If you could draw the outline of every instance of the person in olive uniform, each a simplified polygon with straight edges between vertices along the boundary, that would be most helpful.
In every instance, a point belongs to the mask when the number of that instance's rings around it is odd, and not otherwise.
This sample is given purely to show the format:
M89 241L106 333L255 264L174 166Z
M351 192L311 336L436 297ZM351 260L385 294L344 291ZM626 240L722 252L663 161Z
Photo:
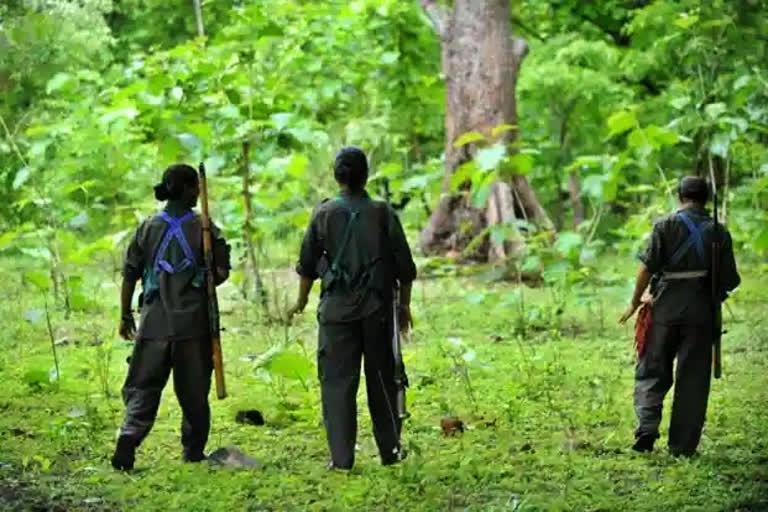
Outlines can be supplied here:
M174 389L183 413L182 429L183 462L202 461L210 427L210 413L208 399L212 368L212 357L208 319L202 244L202 226L200 216L192 212L199 195L198 173L191 166L178 164L166 169L161 183L155 186L155 196L160 201L167 201L164 210L140 224L127 250L124 263L119 334L125 339L135 343L122 393L126 409L125 417L111 462L117 470L133 469L136 449L153 427L163 390L173 368ZM229 248L215 225L212 229L217 285L227 279L229 272ZM131 306L137 280L142 280L142 293L139 298L140 320L138 331L135 326Z
M714 310L711 275L712 261L712 242L718 237L720 244L719 263L718 267L721 301L740 283L733 252L730 234L722 225L715 226L705 207L709 196L707 181L697 177L684 177L678 185L680 209L655 224L647 251L640 257L641 263L631 304L620 318L622 324L631 317L641 304L642 297L649 283L652 297L652 325L650 339L636 366L634 399L638 425L635 433L636 441L633 449L641 452L652 451L654 443L658 438L664 398L673 383L673 361L677 359L674 396L668 442L670 452L676 456L692 456L699 443L705 419L710 385L714 332Z
M354 464L357 427L356 396L360 378L361 356L364 360L368 401L375 438L383 464L388 465L402 460L405 454L400 445L401 422L395 410L396 395L394 354L392 345L393 325L393 293L400 293L400 329L407 329L411 323L410 306L411 285L416 276L416 269L403 229L394 211L384 202L372 200L364 189L369 175L366 155L358 148L348 147L339 151L334 164L334 175L341 188L340 197L324 201L315 209L302 243L297 271L300 276L300 288L297 304L288 312L290 316L305 309L314 279L322 278L322 286L318 318L319 325L318 370L321 383L322 412L331 456L330 469L350 469Z

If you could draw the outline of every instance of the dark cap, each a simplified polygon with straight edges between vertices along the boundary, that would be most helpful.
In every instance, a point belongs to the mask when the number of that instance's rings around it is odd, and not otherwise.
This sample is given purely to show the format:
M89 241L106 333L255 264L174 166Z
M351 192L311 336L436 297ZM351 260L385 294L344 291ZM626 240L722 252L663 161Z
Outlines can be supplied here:
M702 178L695 176L686 176L680 180L678 188L678 195L681 200L686 200L693 201L697 203L704 204L709 200L709 188L707 182Z

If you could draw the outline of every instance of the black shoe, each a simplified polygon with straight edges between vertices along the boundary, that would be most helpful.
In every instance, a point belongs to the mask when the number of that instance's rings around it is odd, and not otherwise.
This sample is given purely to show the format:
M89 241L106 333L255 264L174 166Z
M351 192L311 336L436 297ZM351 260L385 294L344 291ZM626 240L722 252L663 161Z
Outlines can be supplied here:
M406 459L408 454L407 450L402 448L398 448L396 452L385 457L382 456L382 465L387 466L393 465L401 462Z
M326 469L329 471L347 471L351 470L351 466L349 467L345 467L337 466L333 461L329 461L327 465L326 464Z
M679 457L688 458L692 458L697 456L698 455L696 451L687 451L674 449L670 448L669 451L670 455L671 455L676 458L681 458Z
M135 451L136 447L134 442L124 437L120 437L118 440L115 451L111 459L111 464L117 471L129 471L133 470L135 461Z
M196 463L204 461L207 458L202 451L198 452L190 452L184 451L182 455L182 463Z
M642 435L637 438L635 443L632 447L633 450L640 453L647 452L652 452L654 447L655 439L656 441L657 436L649 435Z

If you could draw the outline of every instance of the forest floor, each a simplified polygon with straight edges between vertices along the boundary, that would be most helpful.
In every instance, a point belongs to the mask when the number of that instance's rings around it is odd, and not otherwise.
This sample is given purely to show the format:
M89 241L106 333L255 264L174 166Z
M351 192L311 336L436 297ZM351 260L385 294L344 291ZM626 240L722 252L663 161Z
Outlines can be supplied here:
M261 462L263 469L251 470L180 464L180 411L170 385L166 388L155 428L138 452L137 470L129 474L114 473L108 462L123 412L119 394L131 345L116 338L117 288L113 278L88 283L92 311L66 313L51 306L51 324L62 375L58 381L48 378L53 362L42 296L23 284L15 262L0 261L3 302L0 308L0 505L1 510L225 510L490 510L657 511L661 510L768 511L768 273L753 266L741 269L745 282L724 313L729 332L724 338L724 378L713 383L707 422L698 457L676 460L665 451L666 415L660 442L654 454L640 455L631 451L634 423L632 392L634 360L630 327L618 327L615 321L629 296L632 265L605 260L603 282L595 285L533 288L506 283L491 283L485 274L424 279L415 286L413 306L416 327L404 353L411 384L407 398L413 415L404 428L404 443L411 455L402 465L379 466L361 385L359 448L356 468L350 474L325 471L327 456L314 363L316 329L313 303L293 326L266 325L232 283L222 287L223 345L230 398L212 402L212 429L208 450L233 444ZM235 423L237 410L260 409L267 421L263 427ZM442 437L440 419L457 415L467 425L464 434ZM295 279L287 270L267 278L293 298ZM272 359L258 357L272 348Z

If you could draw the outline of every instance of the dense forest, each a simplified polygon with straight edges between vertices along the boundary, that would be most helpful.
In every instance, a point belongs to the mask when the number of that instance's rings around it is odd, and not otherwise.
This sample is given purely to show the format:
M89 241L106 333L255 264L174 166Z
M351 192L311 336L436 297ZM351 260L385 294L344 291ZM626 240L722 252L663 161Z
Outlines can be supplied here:
M40 510L389 510L405 506L418 510L768 510L768 452L765 377L768 349L764 318L768 293L768 2L762 0L420 0L228 0L3 0L0 11L0 271L3 284L0 418L0 508ZM391 470L364 463L350 475L326 475L316 379L314 314L286 323L284 312L293 297L299 243L316 204L337 194L331 164L338 148L359 145L370 158L369 192L397 209L417 258L420 278L413 290L414 334L403 350L411 381L409 400L414 417L404 426L411 459ZM116 337L119 278L125 249L139 221L159 208L151 189L169 164L205 162L213 217L233 246L231 279L220 291L224 354L233 397L213 404L212 445L238 445L264 464L259 472L191 468L177 463L178 409L168 391L153 435L142 449L143 471L135 475L114 474L106 461L122 413L119 392L131 346ZM653 222L677 206L677 182L686 174L705 177L718 194L720 220L730 232L744 282L726 308L725 379L714 384L702 455L689 461L629 454L633 425L631 332L614 324L630 295L637 254L646 246ZM261 409L268 423L261 428L234 422L238 409ZM461 417L465 433L442 438L439 419ZM360 439L361 460L375 452L370 437Z

